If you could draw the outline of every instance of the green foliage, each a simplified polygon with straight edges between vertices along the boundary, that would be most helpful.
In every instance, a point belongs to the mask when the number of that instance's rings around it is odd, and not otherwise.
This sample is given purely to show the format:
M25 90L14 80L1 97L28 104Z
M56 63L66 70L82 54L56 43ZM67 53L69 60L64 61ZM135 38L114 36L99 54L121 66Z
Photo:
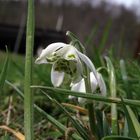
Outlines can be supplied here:
M139 95L140 87L140 66L138 61L132 59L126 60L127 59L121 60L118 58L114 57L114 48L112 47L109 53L109 57L105 57L106 63L105 62L101 54L102 54L108 36L111 23L108 24L105 30L104 36L101 42L101 48L99 49L96 48L93 57L98 59L94 59L95 65L102 74L104 79L107 86L107 96L102 96L96 93L94 94L89 91L85 94L79 92L75 92L71 91L65 86L62 88L53 88L50 79L50 73L51 67L47 65L34 65L33 81L33 85L30 87L31 83L30 83L28 88L30 88L34 91L34 98L35 102L34 104L35 114L34 118L35 122L34 126L35 132L35 137L40 140L48 138L59 139L92 140L92 139L113 140L121 139L124 140L139 139L140 135L140 126L139 122L140 112L140 93ZM0 66L1 71L0 80L0 88L3 89L3 94L1 95L0 110L5 115L0 115L0 123L4 123L7 116L5 111L9 105L8 99L9 95L13 97L13 105L14 107L13 112L11 119L10 126L15 128L19 128L23 132L23 104L22 100L25 98L23 92L24 94L24 58L21 56L13 56L9 54L4 54L5 64ZM75 35L68 31L67 35L73 40L70 44L77 45L78 49L84 50L82 45ZM88 113L83 113L78 110L70 109L69 107L65 108L62 103L70 103L76 106L83 107ZM76 99L72 100L68 100L68 95L85 98L87 102L84 104L79 104ZM94 126L93 133L91 130L89 123L89 113L93 113L92 118ZM85 44L90 44L90 39L92 39L96 33L97 27L95 27L88 40ZM94 107L89 109L85 104L88 104ZM8 62L11 70L7 72L8 68ZM3 135L0 131L0 136ZM18 94L21 98L17 97ZM5 86L4 84L5 80L6 82ZM33 121L33 118L30 119ZM9 57L11 58L9 61Z
M82 139L84 134L83 132L82 135L78 133L76 124L74 123L77 119L77 123L82 120L79 120L72 111L63 108L62 105L57 101L57 106L56 103L56 99L61 98L60 102L68 102L67 97L68 95L72 95L77 97L81 97L85 98L89 100L93 100L97 102L103 102L104 104L103 110L100 110L97 105L97 107L95 110L95 114L97 119L96 121L97 131L96 135L101 138L105 137L106 139L117 139L115 138L132 139L128 136L135 138L136 132L132 133L138 128L133 124L138 124L138 119L137 118L139 115L139 109L135 110L140 106L140 101L135 99L139 99L139 94L137 94L139 89L139 64L136 62L125 61L125 71L127 71L127 84L125 86L124 80L126 80L123 76L124 74L124 70L122 73L122 66L116 60L116 64L113 59L112 62L112 66L113 66L115 70L116 82L116 90L117 94L116 97L111 97L110 92L111 94L111 89L110 91L108 87L108 97L102 97L101 95L89 93L85 94L74 92L68 91L70 90L56 88L43 86L32 86L32 88L39 89L43 90L44 91L51 96L52 100L47 100L48 98L45 99L44 97L40 98L41 94L41 90L35 90L36 95L35 96L35 102L42 106L35 105L35 109L40 115L38 116L46 118L60 133L58 134L54 134L54 129L50 129L48 135L49 136L53 135L51 136L54 138L58 137L57 138L61 137L65 135L65 130L68 129L65 122L55 116L53 116L53 114L55 110L48 114L44 109L43 104L46 104L46 100L50 105L51 109L52 108L51 106L55 106L56 111L57 110L67 118L71 116L75 116L73 121L73 125L69 125L75 129L74 132L77 131L77 135L72 133L72 137L75 139ZM118 119L123 118L127 119L127 121L123 121L124 125L129 126L127 127L122 128L124 129L119 130L119 136L114 136L106 137L112 133L110 128L111 126L109 122L110 118L106 116L110 115L110 111L111 103L118 103L117 107ZM34 83L41 85L47 85L51 86L50 81L51 80L44 77L49 77L49 75L50 67L47 67L42 65L38 68L39 67L35 66L35 72L33 76L35 79ZM12 84L7 81L6 82L6 88L9 84L10 88L10 89L14 89L17 93L21 93L22 97L23 95L23 89L21 86L23 81L21 81L18 85L14 83ZM14 64L14 60L10 60L10 66L14 68L16 71L15 75L17 75L17 72L23 79L22 67L22 63L20 66L20 63L16 65ZM129 92L132 93L133 100L130 99L132 98L127 99L127 93L126 86L129 86L130 89ZM87 128L83 129L85 127L83 123L79 123L80 127L82 126L82 130L87 132L85 133L89 133ZM108 75L104 74L104 76L106 80L107 85L110 85L110 79L109 81ZM13 76L8 78L13 81L18 82L19 82L18 78L14 79L13 80ZM119 95L123 95L123 103L122 101L119 97ZM131 135L127 132L129 128L131 131ZM43 137L41 133L39 140ZM4 88L4 92L8 92L8 91ZM72 120L68 119L69 121L68 120L69 124ZM132 107L131 111L129 106L128 105ZM46 123L46 128L48 125L46 121ZM63 98L62 97L61 99L62 95L64 95ZM61 109L59 110L62 106L62 111ZM131 68L130 64L132 64ZM127 108L125 106L126 106L127 104ZM71 136L70 134L69 137Z

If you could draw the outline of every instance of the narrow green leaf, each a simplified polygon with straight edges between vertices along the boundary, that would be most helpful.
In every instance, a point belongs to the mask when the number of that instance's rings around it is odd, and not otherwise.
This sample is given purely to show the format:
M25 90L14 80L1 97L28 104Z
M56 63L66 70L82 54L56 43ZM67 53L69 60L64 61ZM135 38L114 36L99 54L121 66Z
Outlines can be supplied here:
M128 135L135 138L139 139L140 137L140 125L134 113L131 108L127 105L125 105L124 100L125 99L122 99L123 105L123 106L127 120L128 126Z
M34 37L34 22L35 24L34 15L34 0L29 0L27 1L28 3L27 20L26 28L27 26L26 33L26 50L25 65L25 69L24 86L24 123L25 139L28 140L32 140L34 139L33 122L34 117L33 116L33 99L34 101L32 89L30 87L32 83L32 61L33 55Z
M108 97L104 97L98 94L96 94L88 93L84 94L80 92L76 92L64 89L51 87L43 86L39 86L33 85L35 86L31 86L31 88L36 88L41 89L46 92L50 94L56 94L71 95L76 97L80 97L92 100L98 101L102 101L108 103L113 103L122 104L122 102L120 98L114 98ZM137 107L140 107L140 101L138 100L136 100L124 99L124 102L125 104Z
M66 34L69 38L70 36L70 38L72 41L77 40L78 40L77 36L71 32L69 31L67 31Z
M116 97L116 80L114 67L111 61L108 57L105 57L106 62L107 64L107 68L109 76L109 81L110 93L111 98L112 97Z
M109 83L110 91L110 95L112 98L116 98L116 82L115 71L113 65L111 61L108 57L105 57L107 64L107 68L109 76ZM118 135L118 124L117 120L118 122L117 113L117 105L113 103L111 105L111 118L112 122L111 124L112 130L112 134L116 135L117 133Z
M4 65L0 74L0 94L2 92L5 81L7 74L8 69L9 57L8 50L6 46L6 48L7 56L5 60Z
M95 124L96 128L96 133L98 134L99 140L104 136L103 125L103 118L102 111L100 109L96 109L95 111L96 119L96 126Z
M103 113L103 132L104 136L110 135L111 133L109 124L107 120L104 112Z
M128 112L134 127L134 129L136 132L138 138L140 139L140 124L135 115L131 108L128 106L126 106ZM130 131L131 131L131 130L130 129Z
M96 140L98 140L100 136L99 137L98 133L99 135L98 130L95 117L95 108L93 103L87 103L88 114L90 127L92 133L96 138Z
M66 36L67 34L68 38L69 36L72 41L69 43L74 46L79 50L81 51L79 52L85 53L85 48L79 40L76 35L75 36L72 32L68 31L67 30Z
M125 119L124 123L123 136L128 136L129 131L128 128L128 123L126 117L123 119Z

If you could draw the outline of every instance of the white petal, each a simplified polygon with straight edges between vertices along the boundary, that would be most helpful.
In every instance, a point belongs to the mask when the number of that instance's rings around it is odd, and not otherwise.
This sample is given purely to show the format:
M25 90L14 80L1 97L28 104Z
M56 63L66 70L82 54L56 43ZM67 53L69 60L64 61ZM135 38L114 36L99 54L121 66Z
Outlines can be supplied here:
M48 57L48 58L57 50L67 46L67 44L59 42L57 43L53 43L49 45L44 49L42 51L40 55L36 60L35 62L36 64L47 63L46 57Z
M71 88L72 91L85 92L85 82L83 78L81 81L77 83L72 85Z
M67 60L73 60L77 61L78 57L76 50L76 48L71 45L67 45L67 51L63 54L63 58Z
M97 80L98 85L101 91L101 94L104 96L106 96L106 86L104 81L101 75L102 74L97 73L95 68L93 64L89 58L85 55L78 51L77 52L77 53L83 62L88 66L91 71L91 73L92 71L94 75Z
M47 64L48 63L46 59L43 59L39 57L35 60L35 64L44 64L42 63L46 64L45 63Z
M54 87L58 87L62 84L64 77L64 72L61 72L55 71L53 67L54 67L53 65L51 72L51 81Z
M78 101L81 105L82 104L86 102L86 99L84 98L78 97Z
M81 92L85 94L86 90L85 92L85 82L83 78L81 81L75 84L73 84L71 90L74 91ZM86 99L79 97L78 100L79 103L83 103L87 100ZM70 96L69 98L74 98Z
M99 72L98 75L97 73L99 83L98 84L101 91L101 93L104 97L105 96L107 95L106 86L102 76Z
M90 72L90 77L91 89L93 93L96 89L98 85L97 81L94 74L92 73L94 72Z
M54 52L62 47L62 48L66 46L67 46L67 44L59 42L57 43L53 43L47 46L42 52L40 56L41 57L48 56L49 58L49 54L50 55Z
M96 79L98 80L97 75L96 69L95 68L93 64L89 58L85 55L78 51L77 52L77 53L80 58L89 68L93 73Z
M75 99L77 97L69 95L68 98L71 99Z

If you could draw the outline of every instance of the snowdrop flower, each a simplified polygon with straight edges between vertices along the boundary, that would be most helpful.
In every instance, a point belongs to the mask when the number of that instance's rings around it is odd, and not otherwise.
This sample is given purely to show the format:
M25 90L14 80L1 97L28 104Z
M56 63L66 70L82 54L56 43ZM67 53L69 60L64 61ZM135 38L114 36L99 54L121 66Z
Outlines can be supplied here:
M64 79L65 74L69 75L71 79L72 83L74 83L78 82L82 79L83 75L83 69L81 61L77 54L77 49L71 45L63 43L53 43L49 45L44 49L43 49L40 55L36 60L35 62L36 64L40 64L44 63L47 64L52 64L51 77L52 84L56 87L59 87L62 83Z
M40 55L36 60L35 63L38 64L44 64L42 63L48 64L52 64L51 77L52 85L53 83L54 87L59 87L62 83L64 79L65 75L69 75L69 76L71 79L71 90L73 91L86 92L85 87L85 82L83 76L83 67L82 63L86 63L84 64L89 68L91 72L90 74L90 78L92 90L93 93L95 91L97 87L99 87L102 94L105 95L106 93L106 87L102 77L96 70L93 64L89 58L84 54L79 51L73 46L72 45L58 42L59 43L53 43L49 45L44 49L42 51ZM81 100L81 98L78 99Z
M94 76L93 72L90 72L90 81L92 93L96 91L95 90L99 87L101 95L106 96L106 86L104 82L103 78L101 74L97 72L97 74L98 82L96 78L95 79L95 74ZM74 91L86 93L86 90L84 78L82 80L75 84L71 85L71 90ZM86 99L82 98L78 98L78 102L80 103L84 103ZM76 98L73 96L69 96L69 100L70 99Z

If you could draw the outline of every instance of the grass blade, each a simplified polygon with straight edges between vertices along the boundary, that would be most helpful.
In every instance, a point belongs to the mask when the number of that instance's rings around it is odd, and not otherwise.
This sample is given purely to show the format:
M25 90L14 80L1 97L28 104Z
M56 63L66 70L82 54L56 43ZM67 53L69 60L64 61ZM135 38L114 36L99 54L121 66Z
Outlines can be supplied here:
M128 129L129 131L128 132L129 136L139 139L140 137L140 124L135 115L131 108L127 105L125 105L124 101L122 98L123 106L127 120L128 125Z
M134 113L130 107L128 106L126 106L127 109L132 122L134 126L134 130L135 130L138 138L140 138L140 125ZM131 131L131 130L130 129L130 131Z
M104 136L110 135L111 134L110 129L110 127L105 115L105 112L103 112L103 132Z
M101 101L108 103L113 103L122 104L122 102L120 98L104 97L102 95L89 93L84 94L80 92L76 92L64 89L51 87L43 86L39 86L35 85L30 87L33 88L42 89L42 90L47 92L49 94L58 94L62 95L60 94L67 95L72 95L72 96L85 98L90 100ZM138 100L136 100L124 99L124 103L127 105L135 106L136 107L140 107L140 101Z
M9 59L8 50L6 46L6 48L7 56L5 60L4 65L1 72L0 77L0 91L1 93L5 82L5 80L7 75L8 67Z
M28 140L32 140L34 139L33 126L33 94L32 89L30 87L32 83L32 62L33 54L34 36L34 4L34 0L28 0L28 8L27 21L26 38L26 50L25 67L25 71L24 88L24 123L25 139Z
M111 97L114 98L116 97L116 82L115 71L113 65L111 61L108 57L105 57L107 64L107 68L109 76L109 80L110 94ZM118 122L117 113L117 105L113 103L111 105L111 118L112 124L111 122L112 128L112 134L114 135L118 134L118 124L117 120Z

